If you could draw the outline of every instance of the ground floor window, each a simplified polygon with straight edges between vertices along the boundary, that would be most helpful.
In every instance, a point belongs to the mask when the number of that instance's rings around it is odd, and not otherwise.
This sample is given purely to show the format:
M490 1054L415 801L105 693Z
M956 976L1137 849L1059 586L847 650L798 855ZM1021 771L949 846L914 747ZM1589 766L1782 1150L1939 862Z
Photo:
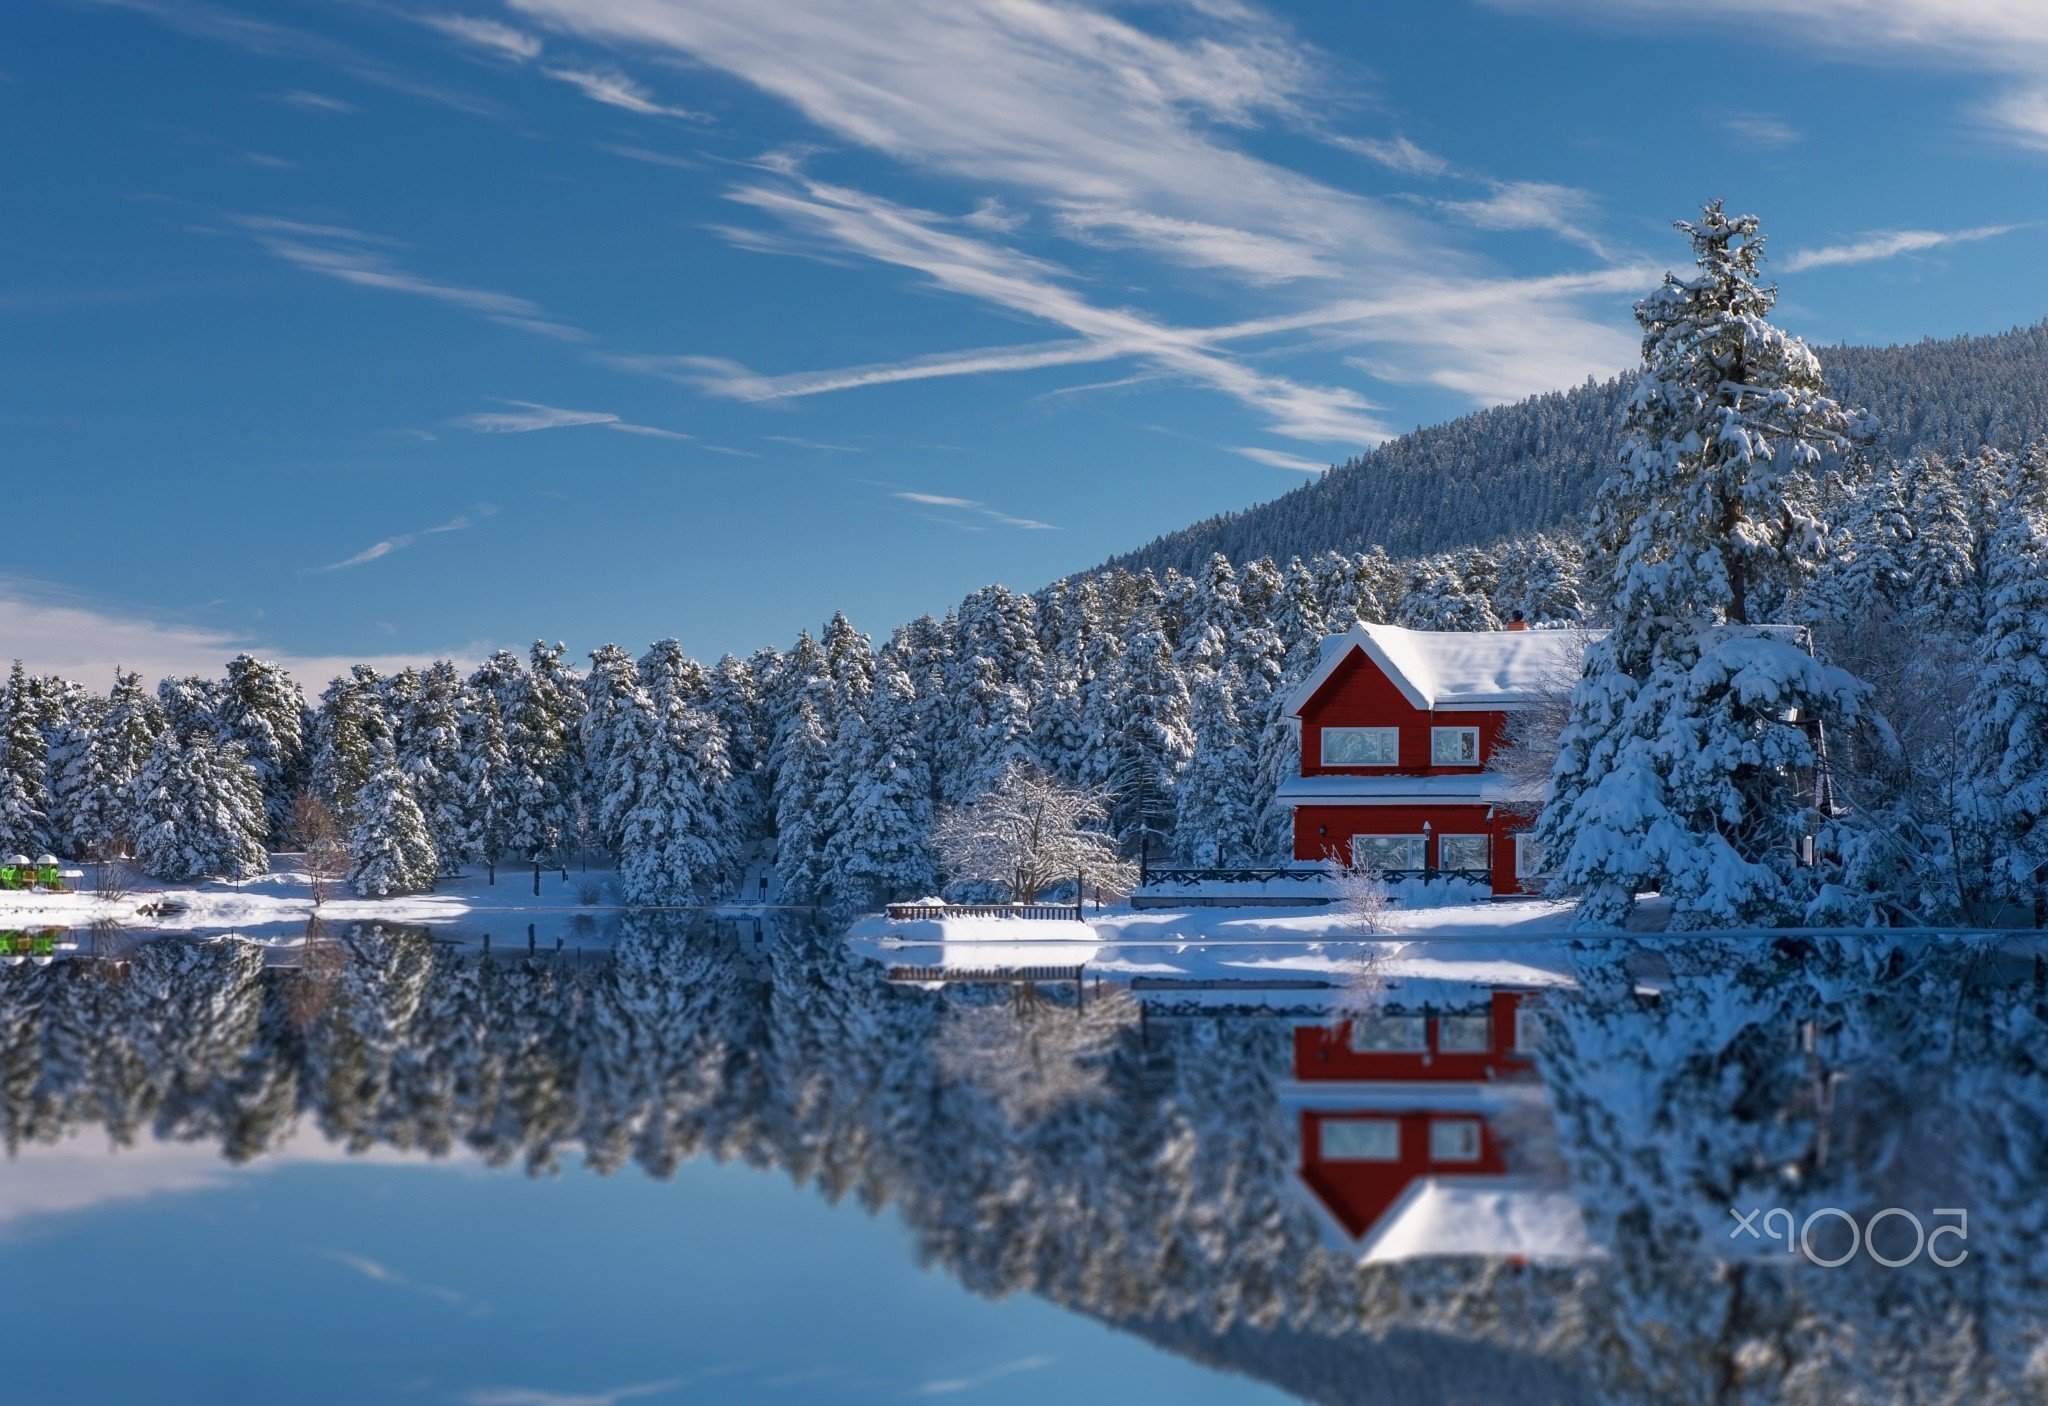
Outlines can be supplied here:
M1355 868L1382 871L1420 870L1425 867L1426 837L1421 835L1357 835L1351 841L1352 863Z
M1520 878L1533 878L1542 876L1548 873L1547 857L1544 846L1539 843L1531 831L1521 831L1513 836L1516 855L1516 875Z
M1474 1162L1480 1158L1480 1123L1475 1119L1435 1119L1430 1124L1430 1155L1433 1162Z
M1398 1161L1400 1156L1399 1124L1397 1120L1384 1118L1325 1119L1320 1125L1320 1153L1324 1161L1366 1161L1385 1162Z
M1491 869L1490 848L1490 837L1486 835L1446 835L1439 836L1439 868L1445 870L1469 870L1486 871Z

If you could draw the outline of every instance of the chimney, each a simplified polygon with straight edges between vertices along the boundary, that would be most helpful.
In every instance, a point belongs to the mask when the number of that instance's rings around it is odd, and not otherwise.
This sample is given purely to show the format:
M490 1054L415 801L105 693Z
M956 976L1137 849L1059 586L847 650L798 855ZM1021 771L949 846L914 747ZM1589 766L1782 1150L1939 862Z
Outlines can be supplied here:
M1522 611L1518 609L1513 611L1510 620L1505 624L1505 629L1509 631L1525 631L1530 629Z

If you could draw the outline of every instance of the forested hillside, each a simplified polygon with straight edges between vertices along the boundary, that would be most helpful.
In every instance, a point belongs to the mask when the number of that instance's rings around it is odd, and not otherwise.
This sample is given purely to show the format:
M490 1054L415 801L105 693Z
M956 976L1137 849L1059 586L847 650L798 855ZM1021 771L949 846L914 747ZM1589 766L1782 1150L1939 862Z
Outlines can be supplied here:
M1623 435L1622 406L1630 375L1479 412L1397 438L1266 504L1201 521L1112 560L1116 567L1194 572L1218 552L1234 559L1312 557L1326 550L1358 551L1376 543L1396 556L1428 554L1548 530L1578 515L1616 459ZM1876 414L1895 453L1969 451L1985 446L2012 450L2048 431L2048 321L1997 335L1961 337L1894 347L1835 347L1819 351L1833 395Z

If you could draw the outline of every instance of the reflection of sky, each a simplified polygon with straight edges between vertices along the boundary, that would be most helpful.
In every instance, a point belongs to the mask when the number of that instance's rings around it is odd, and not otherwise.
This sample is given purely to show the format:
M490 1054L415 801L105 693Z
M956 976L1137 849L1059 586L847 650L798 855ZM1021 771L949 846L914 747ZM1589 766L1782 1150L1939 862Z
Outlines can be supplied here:
M0 1205L92 1206L0 1217L0 1309L12 1327L0 1398L23 1403L455 1403L459 1406L607 1406L622 1402L955 1400L973 1403L1166 1399L1194 1403L1284 1399L1266 1388L1214 1374L1027 1295L996 1304L973 1297L942 1272L918 1270L900 1224L792 1187L785 1176L697 1161L663 1184L630 1170L605 1179L573 1167L545 1180L463 1164L429 1166L335 1160L327 1148L243 1172L198 1163L184 1148L154 1147L98 1164L91 1194L69 1193L80 1159L34 1151L0 1167Z

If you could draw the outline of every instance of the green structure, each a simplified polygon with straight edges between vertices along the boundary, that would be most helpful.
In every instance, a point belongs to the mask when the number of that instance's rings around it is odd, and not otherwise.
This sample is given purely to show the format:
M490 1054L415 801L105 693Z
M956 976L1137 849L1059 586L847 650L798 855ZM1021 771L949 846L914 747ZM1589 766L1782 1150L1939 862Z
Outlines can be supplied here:
M25 855L16 854L0 862L0 889L17 890L28 888L34 883L34 868Z

